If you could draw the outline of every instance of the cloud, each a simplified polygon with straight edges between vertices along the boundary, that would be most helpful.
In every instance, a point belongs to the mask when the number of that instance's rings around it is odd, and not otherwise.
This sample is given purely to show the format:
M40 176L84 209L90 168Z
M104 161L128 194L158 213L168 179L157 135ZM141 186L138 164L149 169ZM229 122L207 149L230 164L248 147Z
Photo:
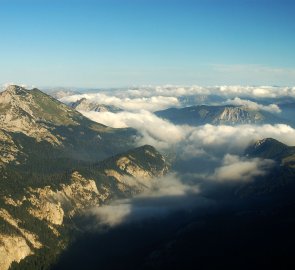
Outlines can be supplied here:
M210 102L210 97L219 97L220 101L228 99L227 103L230 104L242 105L271 112L279 112L280 110L278 106L273 104L277 98L287 97L295 99L295 87L251 86L247 86L231 85L206 87L198 86L171 86L146 86L129 89L97 90L97 93L89 93L73 95L61 98L60 101L67 103L74 102L82 98L86 98L90 102L100 104L116 106L126 111L133 111L146 110L152 112L172 107L176 107L187 106L187 104L193 105L197 102L203 102L209 97ZM249 101L255 99L259 100L263 99L268 105L264 105L251 101ZM214 99L214 104L219 105L216 99Z
M248 108L252 110L261 110L273 113L280 113L281 111L281 110L278 105L274 104L270 104L266 106L255 102L254 101L246 100L236 97L233 99L229 99L225 102L223 103L227 104L239 106L243 106Z
M144 110L136 112L121 112L117 113L105 112L85 112L81 111L81 113L92 120L115 128L130 127L137 129L141 135L137 139L138 145L149 144L157 148L166 150L173 148L176 150L181 158L186 159L198 156L207 156L218 153L222 154L225 152L235 154L241 154L249 144L254 141L269 137L276 139L288 145L295 145L295 129L287 125L283 124L269 125L271 124L257 125L247 125L233 126L221 125L217 126L209 124L196 127L176 125L158 117L152 113Z
M82 98L86 98L90 102L107 105L112 105L128 111L132 111L145 110L153 112L154 111L165 109L171 107L179 106L180 104L177 98L172 96L166 97L168 96L156 96L146 97L142 96L137 98L126 97L122 97L121 94L117 94L117 96L115 91L114 93L107 93L109 94L101 93L87 94L83 94L68 96L61 98L60 101L67 103L74 102Z
M148 188L142 193L137 197L143 198L150 197L175 196L182 196L187 194L192 193L196 194L200 192L197 186L193 186L186 184L181 181L179 176L175 173L170 173L169 175L161 177L162 178L155 179L150 182Z
M184 146L182 146L182 151L183 155L191 156L194 151L199 155L202 151L221 154L226 153L242 154L244 150L251 142L270 137L278 140L288 145L295 145L295 130L290 126L283 124L272 125L268 124L259 126L253 125L228 126L224 125L216 126L208 124L206 125L194 128L186 137Z
M131 212L131 206L129 202L129 200L123 200L119 201L119 200L114 202L110 205L105 205L91 209L87 214L88 215L96 218L98 225L102 225L115 226L122 223L125 219Z
M137 195L133 198L113 201L111 204L92 208L85 214L95 218L96 224L97 226L106 225L112 227L125 222L133 222L150 218L160 218L176 210L187 208L195 197L195 195L199 193L199 188L195 185L189 185L184 183L177 174L173 173L160 178L150 180L152 181L146 184L146 189L141 194Z
M227 126L223 125L216 126L209 124L196 127L175 125L166 120L160 118L153 114L155 110L178 106L185 103L188 100L187 95L201 98L205 95L217 95L227 98L226 104L232 104L276 113L280 112L280 108L276 104L264 102L268 98L275 98L284 96L295 97L295 87L281 87L261 86L257 87L251 86L221 86L211 87L189 86L148 86L137 88L128 89L106 90L93 93L74 95L60 99L66 103L75 101L84 97L91 102L96 102L100 104L113 105L122 108L124 111L116 113L108 112L79 111L92 120L112 127L119 128L131 127L137 129L140 135L137 138L138 145L147 144L152 145L161 150L170 151L176 151L178 156L183 159L190 159L196 157L218 158L226 153L235 154L241 154L251 141L259 140L267 137L271 137L289 145L295 145L295 133L294 129L287 125L282 124L272 125L265 124L260 126L254 125ZM253 97L263 98L264 104L252 101ZM221 104L225 104L223 100Z
M145 97L160 96L173 97L194 96L198 95L200 96L215 95L230 98L241 97L256 98L260 99L263 98L270 98L291 97L295 98L295 87L287 87L265 86L253 86L231 85L209 86L199 86L195 85L189 86L175 86L170 85L166 86L144 87L139 87L136 89L132 89L122 90L118 92L120 96L137 97Z
M256 177L266 175L269 170L273 165L274 161L270 160L262 159L257 158L249 159L242 158L236 155L226 154L223 160L222 166L215 169L214 174L210 177L214 180L225 182L226 181L232 181L247 182L252 180Z
M137 112L121 112L117 113L105 112L88 112L80 111L83 115L89 118L94 121L113 127L118 128L131 127L137 129L142 135L138 140L138 144L151 144L158 147L162 149L167 148L185 139L186 127L183 127L175 125L158 117L152 113L144 110L141 110Z

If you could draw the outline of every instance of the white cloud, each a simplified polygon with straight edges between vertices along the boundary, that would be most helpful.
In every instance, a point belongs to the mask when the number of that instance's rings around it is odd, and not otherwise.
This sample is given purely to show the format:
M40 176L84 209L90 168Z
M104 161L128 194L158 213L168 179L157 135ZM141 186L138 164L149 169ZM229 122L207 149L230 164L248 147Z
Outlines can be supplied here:
M137 129L141 135L138 139L138 145L151 144L157 148L167 150L173 148L177 150L180 157L184 159L200 156L203 156L218 152L220 154L225 152L237 154L241 154L249 144L254 141L269 137L276 139L288 145L295 145L295 129L285 124L279 124L273 125L267 124L258 126L256 125L247 125L233 126L221 125L217 126L209 124L201 126L195 127L175 125L158 117L152 113L142 110L137 112L122 112L118 113L104 112L81 112L87 117L97 122L113 127L131 127Z
M260 176L266 175L269 169L273 166L274 162L270 160L256 158L252 159L244 159L238 156L234 155L226 154L223 160L223 163L221 167L215 169L215 173L211 177L213 180L222 181L222 182L227 181L239 181L245 182L253 180L255 177Z
M183 153L191 156L194 150L198 155L200 150L203 152L204 148L206 152L211 151L215 152L238 153L242 153L244 150L251 142L270 137L278 140L288 145L295 145L295 130L289 126L284 124L270 125L268 124L259 126L253 125L227 126L223 125L216 126L208 124L206 125L194 128L190 134L186 138L186 143L183 148Z
M176 97L196 95L217 95L230 98L240 97L257 98L268 98L291 97L295 97L295 87L285 87L263 86L253 86L231 85L209 86L208 87L202 86L192 85L194 86L167 86L145 87L140 87L136 89L122 90L118 91L118 96L125 97L148 97L157 96Z
M200 193L197 185L189 185L182 182L178 176L174 173L163 177L151 180L149 183L145 183L146 189L140 194L130 199L125 199L113 201L111 204L92 208L85 214L95 217L96 221L98 225L107 225L111 227L118 225L125 222L132 222L148 218L157 217L162 217L167 214L176 209L186 208L189 203L186 197L188 195ZM141 182L139 178L139 182Z
M295 98L295 87L250 86L228 85L223 86L214 86L210 87L194 86L150 86L127 89L103 90L97 90L97 93L88 93L76 95L73 95L61 98L60 101L67 103L76 101L82 98L86 98L89 102L107 105L113 105L127 111L131 111L146 110L152 112L172 107L180 107L187 104L185 101L187 97L191 97L193 103L195 99L199 101L207 100L203 97L218 96L222 99L228 99L228 103L233 104L238 104L247 106L251 108L256 108L272 112L279 112L280 110L278 106L274 104L261 105L256 102L250 101L249 99L263 100L269 103L274 103L277 98L286 97Z
M171 173L167 175L160 178L151 180L151 181L148 185L148 187L144 192L137 196L141 198L144 197L153 197L174 196L181 196L185 195L189 193L195 193L195 194L199 193L199 188L196 186L187 185L181 181L177 174L173 173Z
M185 139L185 133L187 128L175 125L158 117L152 113L143 110L136 112L121 112L117 113L105 112L85 112L81 111L82 114L94 121L113 127L117 128L130 127L137 129L142 135L139 139L139 144L151 144L162 149L163 148L167 148Z
M114 202L110 205L105 205L91 209L87 214L95 217L96 218L99 225L104 225L115 226L123 222L128 216L131 212L131 206L129 202L129 200L124 200L120 201L116 201Z
M264 105L248 100L243 99L236 97L233 99L229 99L225 102L223 103L227 104L239 106L243 106L248 108L252 110L260 110L267 111L273 113L280 113L281 111L281 110L278 105L274 104Z
M177 98L172 96L166 97L168 96L158 96L144 97L144 96L137 98L115 96L116 92L112 93L108 93L108 95L104 93L86 94L82 94L69 96L61 98L60 101L67 103L74 102L82 98L86 98L90 102L94 102L100 104L109 105L113 105L122 109L129 111L146 110L151 112L164 109L171 107L179 106L180 104Z

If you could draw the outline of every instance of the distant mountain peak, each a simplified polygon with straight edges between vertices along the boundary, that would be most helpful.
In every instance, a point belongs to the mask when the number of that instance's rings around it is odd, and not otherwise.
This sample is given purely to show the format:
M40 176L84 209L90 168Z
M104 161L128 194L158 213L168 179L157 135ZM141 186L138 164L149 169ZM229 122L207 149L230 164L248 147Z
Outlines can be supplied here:
M86 98L82 98L74 102L70 103L69 106L77 110L82 111L87 111L106 112L110 112L115 113L120 112L123 110L113 105L108 105L95 102L87 100Z
M259 140L254 143L254 147L257 148L265 146L267 143L267 145L276 144L282 145L286 146L284 144L275 139L271 138L266 138Z
M250 124L275 123L279 123L283 122L282 120L270 113L260 110L254 110L248 107L243 106L227 105L200 105L196 106L192 106L183 108L172 108L160 111L155 112L156 115L165 119L167 119L175 124L201 125L208 124L221 125L219 124L231 125Z
M276 159L282 159L283 156L288 155L292 148L283 143L275 139L271 138L264 138L253 143L247 148L245 152L248 156L252 156L265 158Z

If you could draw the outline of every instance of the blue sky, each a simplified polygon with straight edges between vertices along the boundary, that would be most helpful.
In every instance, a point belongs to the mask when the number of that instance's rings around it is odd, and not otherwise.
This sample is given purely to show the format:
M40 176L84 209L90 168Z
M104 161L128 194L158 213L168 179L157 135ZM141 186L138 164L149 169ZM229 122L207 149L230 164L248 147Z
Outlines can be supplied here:
M0 83L11 82L39 86L114 87L149 84L208 85L238 84L245 85L295 85L295 1L279 0L199 0L192 1L184 0L70 0L0 0Z

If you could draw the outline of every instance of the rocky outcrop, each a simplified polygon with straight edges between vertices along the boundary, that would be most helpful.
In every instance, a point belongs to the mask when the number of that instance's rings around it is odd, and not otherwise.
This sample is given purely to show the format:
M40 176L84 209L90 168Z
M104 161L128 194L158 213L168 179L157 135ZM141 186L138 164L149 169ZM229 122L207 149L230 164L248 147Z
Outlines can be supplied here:
M26 257L34 253L34 250L42 248L43 244L39 241L39 237L34 233L27 230L22 227L23 222L20 220L12 216L6 209L0 208L0 217L1 221L7 224L14 229L14 233L9 234L0 232L0 270L7 270L10 266L12 262L19 262Z
M7 88L4 92L0 93L0 112L2 112L0 118L0 128L6 131L13 132L20 132L39 141L45 140L52 144L56 145L60 144L60 140L55 136L53 135L51 130L45 125L38 121L40 116L34 112L33 108L39 108L38 104L35 102L34 97L30 92L21 87L12 85Z
M10 135L6 132L5 131L0 129L0 153L1 151L0 158L0 167L8 163L12 162L16 162L17 165L17 158L21 153L21 149L19 149Z
M106 176L113 177L119 184L119 189L123 191L124 190L129 187L131 187L136 191L142 191L150 179L163 176L168 172L169 166L165 159L156 149L148 145L146 145L135 149L124 154L118 155L112 158L105 161L103 165L102 171Z
M21 260L30 255L33 254L33 253L27 242L24 238L19 236L13 235L2 234L0 232L0 269L3 270L7 270L14 261L19 263Z
M28 210L31 215L41 220L45 220L51 225L62 225L64 217L73 217L77 213L84 209L98 204L106 198L98 192L96 184L94 180L85 178L76 171L72 173L71 182L68 184L61 184L59 189L55 191L49 186L45 186L44 188L39 188L35 189L29 188L27 191L27 201L30 202L30 206Z
M13 217L12 216L8 211L4 209L0 209L0 218L2 218L2 219L13 227L14 227L16 231L18 231L19 234L35 248L38 249L42 247L42 243L39 240L37 235L21 227L19 224L21 221Z
M55 198L60 202L67 216L72 217L78 212L84 209L95 205L99 205L103 198L99 192L97 187L95 181L91 179L87 179L77 172L72 173L72 179L70 184L66 185L67 184L61 184L61 190L57 191Z
M234 107L228 106L230 107L225 107L223 111L218 116L213 119L213 124L243 124L258 123L263 121L264 119L263 115L259 112L256 112L252 110L246 109L248 108L238 107Z
M109 112L116 113L121 111L123 110L115 106L111 105L100 104L95 102L92 102L86 99L87 98L83 98L75 102L70 103L69 105L73 108L79 111L87 111L105 112Z

